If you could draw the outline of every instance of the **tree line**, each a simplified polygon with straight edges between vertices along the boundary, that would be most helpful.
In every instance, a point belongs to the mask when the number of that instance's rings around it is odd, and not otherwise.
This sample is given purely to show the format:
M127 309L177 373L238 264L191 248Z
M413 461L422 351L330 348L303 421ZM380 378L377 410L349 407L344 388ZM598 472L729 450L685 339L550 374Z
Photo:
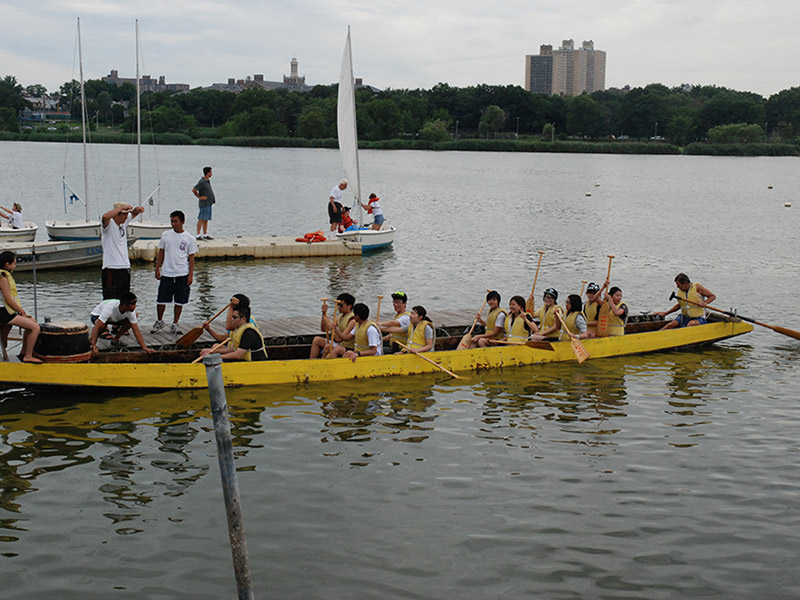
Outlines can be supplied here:
M430 89L388 89L376 92L367 87L355 90L359 138L366 141L420 139L435 142L472 137L492 138L537 136L546 140L574 138L589 140L665 140L681 147L696 142L796 142L800 123L800 87L790 88L768 97L711 85L684 85L671 88L657 83L631 89L612 89L568 97L533 94L518 86L479 85L459 88L441 82ZM307 92L251 88L238 93L197 88L188 92L144 93L142 101L142 126L155 133L181 133L195 138L262 137L325 139L336 137L337 84L316 86ZM98 79L84 83L89 121L131 132L134 126L135 87L129 83L118 87ZM23 87L9 74L0 81L0 128L12 131L21 110L29 106L23 94L39 95L47 92L41 85ZM61 110L69 110L75 120L80 118L80 86L75 80L64 83L54 95Z

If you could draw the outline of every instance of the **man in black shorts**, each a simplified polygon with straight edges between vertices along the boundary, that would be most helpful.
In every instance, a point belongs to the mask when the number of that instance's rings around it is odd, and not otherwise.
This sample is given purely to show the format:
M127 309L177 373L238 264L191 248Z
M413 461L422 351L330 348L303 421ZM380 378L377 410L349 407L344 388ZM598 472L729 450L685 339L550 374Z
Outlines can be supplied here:
M347 188L348 184L347 180L343 179L340 183L332 188L329 196L328 211L330 227L330 231L335 233L339 230L339 225L342 221L342 210L343 190Z

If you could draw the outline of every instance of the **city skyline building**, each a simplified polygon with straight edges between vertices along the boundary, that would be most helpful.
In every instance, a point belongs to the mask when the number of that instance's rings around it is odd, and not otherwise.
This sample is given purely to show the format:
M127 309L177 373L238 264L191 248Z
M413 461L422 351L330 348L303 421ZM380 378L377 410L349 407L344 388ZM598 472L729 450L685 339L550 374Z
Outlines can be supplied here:
M581 47L576 50L573 39L562 40L562 45L555 51L552 45L542 44L538 55L525 55L525 89L533 93L549 95L573 96L579 95L585 91L590 92L605 90L606 52L594 49L593 40L584 41Z

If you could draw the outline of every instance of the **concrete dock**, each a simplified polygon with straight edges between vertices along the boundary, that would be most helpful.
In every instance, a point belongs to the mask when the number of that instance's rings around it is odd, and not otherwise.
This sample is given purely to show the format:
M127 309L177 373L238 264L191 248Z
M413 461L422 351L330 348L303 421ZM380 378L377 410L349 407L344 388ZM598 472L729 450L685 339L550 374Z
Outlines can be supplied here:
M337 256L358 256L362 254L361 244L337 239L314 243L298 242L293 237L283 236L272 236L268 237L240 237L223 239L197 240L198 248L196 259L215 258L295 258ZM157 256L159 240L137 240L130 249L130 260L153 262Z

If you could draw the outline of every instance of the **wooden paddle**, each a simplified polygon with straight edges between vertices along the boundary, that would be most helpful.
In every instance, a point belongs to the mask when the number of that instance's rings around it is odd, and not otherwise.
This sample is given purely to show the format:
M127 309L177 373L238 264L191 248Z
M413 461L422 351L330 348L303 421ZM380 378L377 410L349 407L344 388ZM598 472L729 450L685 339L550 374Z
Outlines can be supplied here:
M406 345L398 341L397 344L411 353L415 355L448 374L452 377L458 379L462 379L462 378L446 368Z
M587 280L582 280L582 286L580 294L579 294L581 297L582 298Z
M377 306L376 315L375 321L378 322L380 321L379 316L380 318L380 311L381 303L383 296L381 295L377 295L378 302Z
M778 333L800 340L800 332L784 327L771 325L731 312L715 308L707 304L704 308L736 318L768 328ZM697 306L701 306L700 304L687 299L680 298L673 292L670 297L670 300L674 299L678 299Z
M471 342L472 338L472 333L478 321L478 316L482 311L488 300L484 300L484 301L476 316L476 317L468 333L463 336L456 349L457 350L463 350L468 348ZM492 290L487 290L487 294Z
M532 348L543 350L551 351L555 351L554 347L552 346L551 342L546 341L542 340L543 341L528 340L523 343L516 343L505 340L494 340L494 343L506 345L523 345Z
M538 251L539 255L537 266L530 297L526 302L526 312L534 315L535 309L535 303L533 297L535 292L535 288L541 263L542 257L545 251Z
M321 309L324 317L323 322L324 325L324 319L327 319L327 313L328 309L327 302L330 299L326 297L327 298L321 298L322 305ZM324 332L326 344L330 342L330 329L325 327ZM335 308L334 313L335 315Z
M610 303L605 301L598 311L598 317L596 331L597 337L608 337L608 327L610 308ZM608 255L609 260L606 281L610 281L610 275L612 263L614 255ZM609 293L607 289L605 293Z
M211 352L209 353L214 353L213 352L226 344L230 341L229 337L224 340L213 346L212 345ZM204 356L200 355L197 359L193 360L191 364L194 364L200 362Z
M196 340L201 336L204 330L203 324L191 329L188 333L184 335L176 341L177 345L183 348L190 348ZM205 323L210 323L231 306L230 302L212 317Z

